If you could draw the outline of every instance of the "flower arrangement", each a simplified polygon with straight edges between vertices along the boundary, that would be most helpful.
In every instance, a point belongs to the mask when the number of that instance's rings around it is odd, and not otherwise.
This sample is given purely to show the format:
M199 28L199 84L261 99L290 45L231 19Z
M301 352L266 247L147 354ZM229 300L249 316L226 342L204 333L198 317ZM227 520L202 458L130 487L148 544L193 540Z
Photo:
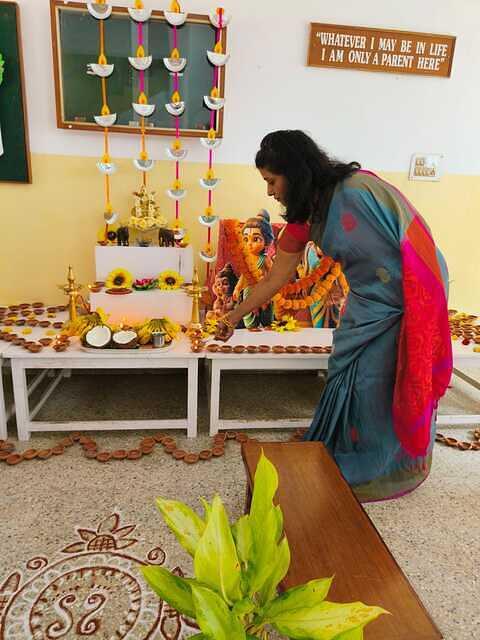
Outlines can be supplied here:
M107 278L105 285L107 289L125 288L129 289L133 286L134 278L130 272L125 269L121 268L117 268L110 273Z
M146 278L142 279L137 279L133 284L133 289L137 291L145 291L154 289L158 287L158 280L153 278Z
M283 315L280 320L273 321L271 326L273 330L281 333L288 331L298 331L298 323L296 319L292 316L288 315Z
M167 270L160 273L157 278L158 282L158 288L162 290L176 290L180 288L184 282L184 278L177 272L173 270Z

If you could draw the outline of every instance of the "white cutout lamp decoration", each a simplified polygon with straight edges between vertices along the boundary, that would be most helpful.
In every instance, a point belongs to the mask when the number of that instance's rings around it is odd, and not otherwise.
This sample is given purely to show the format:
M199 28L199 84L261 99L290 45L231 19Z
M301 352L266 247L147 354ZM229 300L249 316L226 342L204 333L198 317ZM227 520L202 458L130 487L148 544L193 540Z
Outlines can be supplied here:
M99 20L103 20L107 19L111 16L112 12L112 6L104 1L100 0L99 2L93 3L87 3L87 8L90 15Z
M107 64L89 63L87 66L87 74L91 75L95 75L102 78L107 78L113 73L114 69L114 64Z

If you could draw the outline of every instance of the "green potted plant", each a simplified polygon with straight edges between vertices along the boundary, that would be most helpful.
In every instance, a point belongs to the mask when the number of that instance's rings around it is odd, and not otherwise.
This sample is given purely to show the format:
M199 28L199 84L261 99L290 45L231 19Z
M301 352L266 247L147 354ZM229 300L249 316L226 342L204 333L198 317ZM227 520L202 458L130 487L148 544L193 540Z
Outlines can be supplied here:
M276 588L286 574L290 564L290 552L288 542L283 532L283 515L280 507L272 502L278 487L278 475L274 466L262 453L256 471L250 513L241 517L231 526L224 506L219 496L215 496L211 504L202 499L205 513L203 518L185 504L176 501L159 498L156 503L166 522L180 543L193 558L195 579L181 578L158 566L142 566L142 573L151 587L160 597L183 615L196 620L201 632L193 637L199 640L242 640L256 638L268 639L271 628L292 639L327 640L362 640L364 626L386 611L382 608L357 602L344 604L330 602L325 599L333 578L321 578L290 589L279 595Z

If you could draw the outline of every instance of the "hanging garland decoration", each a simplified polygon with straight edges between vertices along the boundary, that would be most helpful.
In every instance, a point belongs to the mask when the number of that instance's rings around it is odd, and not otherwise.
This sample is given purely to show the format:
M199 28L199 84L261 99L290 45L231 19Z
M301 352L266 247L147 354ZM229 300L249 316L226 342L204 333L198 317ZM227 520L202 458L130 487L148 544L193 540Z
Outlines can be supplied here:
M129 63L138 72L139 78L139 93L137 101L132 103L132 107L135 113L140 116L141 146L139 157L133 160L134 166L143 174L143 184L147 189L147 173L153 169L154 165L154 161L150 159L146 147L146 134L145 119L151 116L155 112L156 105L152 104L148 104L148 100L145 90L145 73L151 65L153 60L151 55L147 56L145 52L144 43L144 24L151 18L151 10L145 8L142 0L135 0L134 7L129 9L130 18L137 24L137 47L135 56L129 57Z
M200 251L200 257L207 265L207 280L210 272L210 264L217 260L212 244L212 228L218 223L219 217L214 215L213 204L213 191L219 185L220 181L215 175L213 167L213 151L220 146L221 140L216 139L216 114L224 107L225 99L220 96L220 68L225 66L231 56L223 52L222 40L223 32L231 18L226 15L223 8L217 8L215 13L210 16L210 21L216 30L214 50L207 50L208 61L214 66L212 88L209 96L204 96L205 105L210 109L210 128L206 138L201 138L201 143L208 151L208 168L204 178L200 178L200 185L208 191L208 204L203 215L199 216L199 223L207 227L207 242L204 250Z
M167 195L175 201L175 214L174 231L178 236L182 224L180 218L180 201L185 197L187 192L183 187L180 175L180 162L186 158L188 151L182 148L180 137L180 117L185 109L185 103L181 97L179 87L179 78L187 63L186 58L181 58L178 43L178 28L185 23L188 14L182 10L178 0L172 0L170 11L164 11L165 18L173 29L173 48L169 57L162 60L173 79L174 90L170 102L165 105L166 110L174 118L175 126L175 139L171 147L167 149L167 156L175 162L175 178L171 188L167 190Z
M87 8L91 16L98 20L100 50L97 63L87 64L87 74L99 77L101 81L102 104L101 115L94 117L96 123L104 129L104 152L101 160L97 163L97 167L104 176L105 202L104 212L105 230L104 238L106 242L110 226L117 220L118 214L114 213L111 201L111 193L110 176L116 172L116 166L111 159L109 147L109 129L115 122L117 118L117 113L111 113L108 105L107 84L107 79L114 72L114 64L109 64L105 52L105 21L112 15L112 6L104 0L98 0L94 3L87 3Z

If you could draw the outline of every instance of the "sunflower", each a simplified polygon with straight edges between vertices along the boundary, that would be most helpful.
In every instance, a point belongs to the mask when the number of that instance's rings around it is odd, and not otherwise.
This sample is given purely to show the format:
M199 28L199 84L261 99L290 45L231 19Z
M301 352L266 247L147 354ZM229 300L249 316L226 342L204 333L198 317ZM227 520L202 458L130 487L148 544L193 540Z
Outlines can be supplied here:
M184 281L184 279L178 272L171 270L166 270L159 274L158 279L158 288L162 290L175 290L180 288Z
M106 280L106 289L125 288L131 288L134 280L133 276L126 269L119 268L112 271L108 276Z

